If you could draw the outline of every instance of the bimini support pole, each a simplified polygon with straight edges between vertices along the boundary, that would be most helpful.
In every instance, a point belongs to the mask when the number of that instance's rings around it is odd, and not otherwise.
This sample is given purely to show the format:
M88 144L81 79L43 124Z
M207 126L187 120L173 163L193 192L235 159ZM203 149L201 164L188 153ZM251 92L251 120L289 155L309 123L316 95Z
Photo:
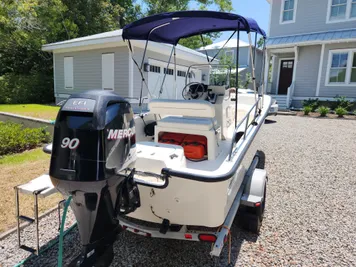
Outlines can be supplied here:
M249 42L250 48L250 56L252 67L251 65L252 69L252 75L253 85L255 96L255 101L257 101L258 100L257 95L256 79L255 72L255 65L253 60L252 43L251 32L249 32L248 35Z
M235 77L235 113L235 129L237 125L237 114L238 96L238 91L239 75L238 71L239 61L239 51L240 27L240 22L238 22L237 39L237 48L236 61L236 65L235 70L236 68Z
M127 45L128 48L131 53L131 57L138 70L140 74L142 79L141 86L140 94L139 105L141 108L141 113L142 111L142 97L143 85L144 83L146 87L148 92L149 96L152 97L152 95L149 89L146 81L144 77L144 75L141 68L140 67L134 57L134 54L132 46L130 40L128 40Z
M266 41L264 37L263 42L263 57L261 69L260 84L262 88L261 92L262 96L262 99L261 108L263 108L264 99L265 91L266 90L265 87L264 78L265 74L266 54Z
M175 96L177 100L178 98L177 92L178 94L177 87L177 75L176 60L176 48L174 45L174 82Z
M257 39L258 35L256 31L255 35L254 50L253 61L256 66L256 57L257 43Z
M170 55L169 59L167 63L167 65L165 69L162 83L160 89L158 97L159 99L163 91L163 87L165 80L168 70L170 63L173 53L175 50L175 46L173 45Z

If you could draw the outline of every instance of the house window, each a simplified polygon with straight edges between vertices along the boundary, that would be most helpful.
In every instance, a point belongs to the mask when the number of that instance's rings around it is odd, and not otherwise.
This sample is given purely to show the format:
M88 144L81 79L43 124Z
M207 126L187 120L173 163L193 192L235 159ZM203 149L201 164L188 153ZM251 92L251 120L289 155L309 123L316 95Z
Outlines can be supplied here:
M164 68L164 74L171 75L173 75L174 72L173 69L168 69L170 68L166 69L168 68Z
M281 18L281 23L295 22L295 15L297 0L284 0L282 1Z
M337 20L344 19L346 18L347 0L332 0L331 6L330 19L331 20Z
M327 85L348 86L356 84L356 49L350 49L348 50L330 51L329 57L328 70L327 81Z
M293 67L293 63L295 62L291 61L284 61L282 67L283 68L288 68L292 69Z
M234 57L234 51L232 50L228 51L225 51L225 56L228 58L233 59Z
M73 57L64 57L64 83L65 89L73 89L74 84L73 65Z
M351 71L351 83L356 83L356 52L353 52L353 59Z
M332 59L331 64L329 82L332 83L344 83L346 80L347 63L348 59L348 53L333 53L332 55Z
M356 18L356 0L352 0L351 7L351 12L350 17L352 18Z
M151 65L150 66L150 72L160 73L160 67L159 66Z
M186 72L184 71L178 70L177 72L177 76L181 77L185 77L186 76Z
M355 20L356 18L356 0L329 0L329 6L327 22L329 23L336 22L351 20Z

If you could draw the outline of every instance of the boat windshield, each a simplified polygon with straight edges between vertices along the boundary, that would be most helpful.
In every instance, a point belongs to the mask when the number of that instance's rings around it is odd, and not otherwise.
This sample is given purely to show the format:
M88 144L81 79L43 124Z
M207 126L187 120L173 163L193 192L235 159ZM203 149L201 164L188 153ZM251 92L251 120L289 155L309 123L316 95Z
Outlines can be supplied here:
M231 66L222 64L197 64L189 67L186 78L186 84L197 81L201 82L207 85L216 86L225 86L227 89L230 85L231 71Z

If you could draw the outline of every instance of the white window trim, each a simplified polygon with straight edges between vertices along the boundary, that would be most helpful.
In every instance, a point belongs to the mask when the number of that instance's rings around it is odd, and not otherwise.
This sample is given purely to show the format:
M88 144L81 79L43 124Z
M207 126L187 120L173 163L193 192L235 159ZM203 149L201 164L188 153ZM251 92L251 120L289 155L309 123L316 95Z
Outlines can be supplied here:
M356 17L352 18L351 17L351 12L352 0L347 0L346 14L345 19L334 20L330 20L331 10L332 0L328 0L328 5L326 21L327 24L336 23L344 22L355 21L356 19Z
M283 21L283 14L284 10L285 0L282 0L281 4L280 15L280 24L288 24L295 23L296 21L296 15L298 3L298 0L295 0L294 3L293 16L293 20L285 21Z
M356 51L356 49L332 49L334 50L329 50L328 60L326 73L325 86L332 87L338 86L349 87L356 87L356 83L355 82L351 82L351 75L353 55ZM332 55L335 53L344 53L347 52L348 54L348 59L347 63L346 72L345 82L341 83L331 83L329 82L330 78L330 72L332 60Z

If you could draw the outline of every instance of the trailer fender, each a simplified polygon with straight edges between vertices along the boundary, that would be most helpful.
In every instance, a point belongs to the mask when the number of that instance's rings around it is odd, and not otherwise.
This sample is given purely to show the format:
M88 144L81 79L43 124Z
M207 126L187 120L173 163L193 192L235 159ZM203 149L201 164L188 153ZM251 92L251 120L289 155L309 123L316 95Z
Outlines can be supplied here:
M256 168L253 173L251 178L247 183L244 189L244 192L241 199L241 205L247 206L254 207L257 202L262 203L264 196L264 192L267 179L267 174L265 170Z

